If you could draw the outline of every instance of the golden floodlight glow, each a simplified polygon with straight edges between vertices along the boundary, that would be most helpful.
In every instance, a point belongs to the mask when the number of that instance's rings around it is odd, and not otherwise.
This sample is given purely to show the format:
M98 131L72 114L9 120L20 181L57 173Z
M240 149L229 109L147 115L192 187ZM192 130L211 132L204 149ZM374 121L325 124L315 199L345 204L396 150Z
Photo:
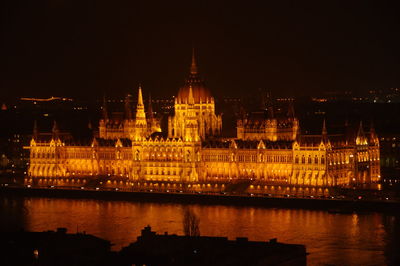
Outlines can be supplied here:
M216 112L215 101L200 75L194 55L190 73L171 106L174 110L174 115L167 118L168 132L161 132L160 118L152 111L152 100L144 101L141 85L137 91L137 106L133 109L128 98L123 103L125 108L124 119L114 117L108 110L108 101L104 98L98 132L89 143L69 143L60 136L56 123L53 127L51 140L41 138L36 128L29 146L30 158L25 184L30 185L38 185L45 186L62 181L71 186L78 186L96 181L109 187L118 185L120 189L139 190L143 187L156 187L158 192L174 186L180 190L197 189L196 194L203 191L212 192L229 191L243 186L244 191L257 188L253 193L277 194L282 193L330 193L325 188L337 186L347 186L376 184L380 181L379 140L372 126L366 134L361 122L357 132L329 135L324 121L321 128L321 135L300 135L300 124L295 115L293 99L287 98L280 100L288 105L284 115L276 116L276 106L268 105L261 116L251 113L240 117L236 122L236 138L222 138L222 116ZM25 99L40 102L38 98ZM54 98L50 100L67 100Z

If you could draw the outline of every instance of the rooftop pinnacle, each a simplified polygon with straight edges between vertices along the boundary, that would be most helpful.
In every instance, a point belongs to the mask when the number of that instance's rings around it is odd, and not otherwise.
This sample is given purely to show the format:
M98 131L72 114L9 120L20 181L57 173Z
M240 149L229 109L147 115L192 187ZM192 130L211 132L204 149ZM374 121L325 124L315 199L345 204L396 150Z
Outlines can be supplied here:
M198 72L198 70L196 60L195 54L195 50L193 47L192 54L192 59L190 71L191 74L197 74Z
M141 85L139 85L138 94L138 100L137 105L143 106L143 102L142 91Z

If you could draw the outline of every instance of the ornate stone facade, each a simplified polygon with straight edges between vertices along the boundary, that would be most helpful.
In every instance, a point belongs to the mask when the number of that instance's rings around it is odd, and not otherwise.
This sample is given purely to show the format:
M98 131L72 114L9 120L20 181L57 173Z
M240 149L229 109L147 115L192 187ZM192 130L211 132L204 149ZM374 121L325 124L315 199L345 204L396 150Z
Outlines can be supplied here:
M146 118L142 93L142 89L139 85L135 120L132 116L132 111L129 102L128 98L125 99L125 119L114 119L109 117L109 113L107 109L107 103L105 99L102 107L103 113L103 118L99 122L99 137L105 139L119 139L123 138L139 140L147 137L154 132L161 132L160 121L155 118L152 111L151 104L151 98L149 101L149 105L148 118Z
M270 111L269 115L264 114L266 113L253 114L254 117L245 118L237 120L237 138L245 140L255 140L264 139L270 141L274 141L283 140L292 141L296 139L299 133L300 128L298 119L294 115L292 103L289 108L288 115L285 117L274 117Z
M117 123L109 118L105 104L103 108L103 118L100 122L99 135L87 143L75 143L61 139L56 126L53 130L53 134L46 140L41 139L36 131L30 143L30 161L27 183L43 184L51 182L58 184L87 184L95 179L102 178L114 186L139 184L149 186L175 186L185 184L192 184L193 189L204 190L214 186L223 191L229 184L245 182L249 189L260 191L264 188L297 191L314 188L321 189L337 186L367 185L380 182L379 141L373 128L366 134L361 123L357 132L349 130L340 135L328 135L324 122L320 135L301 135L298 121L292 109L285 118L266 117L254 119L250 117L238 121L237 138L228 139L220 137L222 121L221 115L215 115L215 101L199 77L194 57L190 74L175 100L175 115L168 120L168 137L163 137L159 132L159 122L146 118L141 88L139 88L135 120L129 115L130 107L126 104L127 115L124 121Z
M190 128L194 126L198 128L199 136L202 140L204 140L209 137L220 135L222 130L222 116L215 114L215 101L210 92L206 87L203 80L199 75L194 53L193 54L189 78L186 79L185 84L179 91L177 96L175 99L175 115L168 118L168 136L176 138L185 137Z

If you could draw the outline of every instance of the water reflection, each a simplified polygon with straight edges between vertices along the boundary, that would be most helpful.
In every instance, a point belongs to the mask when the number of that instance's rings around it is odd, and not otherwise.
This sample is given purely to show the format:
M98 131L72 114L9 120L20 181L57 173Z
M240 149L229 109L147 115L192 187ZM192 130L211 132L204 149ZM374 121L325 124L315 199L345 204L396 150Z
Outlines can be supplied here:
M25 220L28 215L29 210L25 207L25 200L22 198L16 198L0 197L0 231L17 231L26 228Z
M191 205L192 210L200 217L200 230L202 235L235 237L245 236L252 240L266 240L276 237L283 242L305 244L310 255L308 259L310 265L369 265L398 264L400 260L396 252L400 245L399 241L400 229L398 216L387 215L376 213L346 214L332 214L322 211L282 209L272 209L253 207L240 207ZM177 204L87 200L34 198L1 198L0 203L0 214L1 228L7 230L18 228L35 231L41 231L65 226L70 232L83 231L110 240L115 244L114 248L118 249L134 241L143 227L149 224L159 233L165 232L183 234L182 225L182 219L183 205Z
M383 226L382 230L386 232L384 239L386 243L388 243L385 247L385 253L386 261L387 265L400 265L400 252L399 254L400 246L400 214L395 216L386 216L382 217L383 222Z

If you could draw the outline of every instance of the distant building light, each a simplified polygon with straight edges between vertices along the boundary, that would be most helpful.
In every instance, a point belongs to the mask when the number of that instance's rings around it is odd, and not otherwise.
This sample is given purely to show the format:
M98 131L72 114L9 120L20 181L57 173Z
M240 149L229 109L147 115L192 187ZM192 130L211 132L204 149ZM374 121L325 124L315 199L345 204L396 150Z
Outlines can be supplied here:
M321 102L319 103L326 102L329 100L325 98L312 98L312 101L317 102Z
M39 258L39 252L36 248L33 252L34 258L37 259Z

